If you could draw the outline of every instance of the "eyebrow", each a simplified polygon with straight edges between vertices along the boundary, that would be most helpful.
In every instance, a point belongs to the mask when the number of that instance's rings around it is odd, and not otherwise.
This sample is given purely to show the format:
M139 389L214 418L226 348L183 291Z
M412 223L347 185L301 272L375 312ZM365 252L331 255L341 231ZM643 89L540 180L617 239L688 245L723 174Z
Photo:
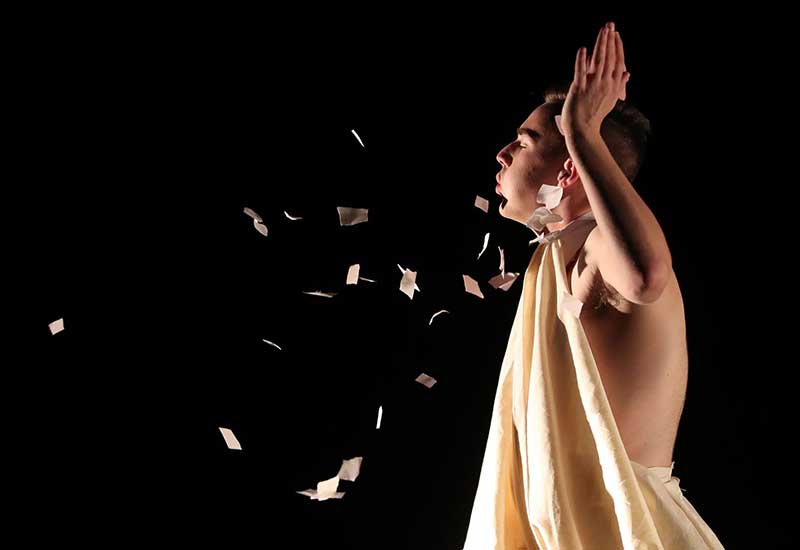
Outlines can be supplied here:
M540 133L534 130L521 127L517 129L517 135L523 135L523 134L528 136L532 139L536 139L542 136L541 135Z

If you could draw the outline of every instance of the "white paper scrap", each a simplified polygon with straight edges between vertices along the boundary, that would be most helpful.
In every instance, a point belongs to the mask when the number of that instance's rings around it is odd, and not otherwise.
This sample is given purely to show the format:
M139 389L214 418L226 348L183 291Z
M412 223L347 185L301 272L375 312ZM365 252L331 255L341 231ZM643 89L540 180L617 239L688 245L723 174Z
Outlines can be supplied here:
M349 267L346 283L348 285L357 285L359 277L360 264L354 264Z
M57 320L52 322L48 325L52 336L64 330L64 322L63 318Z
M369 221L368 220L368 209L341 207L336 207L339 214L340 222L340 226L350 226Z
M489 203L489 201L477 194L474 205L478 208L486 213L488 213Z
M429 322L429 326L431 326L433 319L437 316L442 313L451 313L447 310L440 310L432 316Z
M424 385L430 389L437 382L434 378L422 373L415 380L421 384Z
M466 274L462 275L466 292L477 296L481 298L484 298L479 286L478 282Z
M220 432L221 432L226 444L229 449L238 450L243 450L238 440L234 434L231 430L227 428L219 427Z

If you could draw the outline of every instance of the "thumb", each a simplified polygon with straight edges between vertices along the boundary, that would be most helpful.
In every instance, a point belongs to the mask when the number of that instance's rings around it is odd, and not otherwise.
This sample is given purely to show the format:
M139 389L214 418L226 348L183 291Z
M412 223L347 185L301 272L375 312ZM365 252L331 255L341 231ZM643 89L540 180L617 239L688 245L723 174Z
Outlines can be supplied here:
M621 86L621 91L619 97L619 99L624 101L626 97L626 88L627 84L630 79L631 76L629 72L625 72L623 76Z

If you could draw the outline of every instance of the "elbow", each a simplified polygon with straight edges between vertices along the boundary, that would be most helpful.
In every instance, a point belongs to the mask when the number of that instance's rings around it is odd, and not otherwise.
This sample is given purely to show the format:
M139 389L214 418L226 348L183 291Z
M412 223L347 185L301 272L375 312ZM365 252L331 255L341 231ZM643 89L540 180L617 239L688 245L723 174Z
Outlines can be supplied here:
M673 268L668 263L662 262L647 271L640 280L641 282L634 294L634 303L642 305L652 304L660 298L669 282Z

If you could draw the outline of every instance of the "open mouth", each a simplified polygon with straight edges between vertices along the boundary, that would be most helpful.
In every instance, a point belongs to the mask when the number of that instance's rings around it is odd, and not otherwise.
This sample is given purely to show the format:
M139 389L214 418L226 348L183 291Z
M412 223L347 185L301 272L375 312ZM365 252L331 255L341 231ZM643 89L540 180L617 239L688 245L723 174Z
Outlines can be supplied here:
M501 202L500 207L501 208L505 207L508 201L508 199L503 195L500 182L501 180L500 173L498 173L496 177L497 184L495 188L495 192L502 198Z

